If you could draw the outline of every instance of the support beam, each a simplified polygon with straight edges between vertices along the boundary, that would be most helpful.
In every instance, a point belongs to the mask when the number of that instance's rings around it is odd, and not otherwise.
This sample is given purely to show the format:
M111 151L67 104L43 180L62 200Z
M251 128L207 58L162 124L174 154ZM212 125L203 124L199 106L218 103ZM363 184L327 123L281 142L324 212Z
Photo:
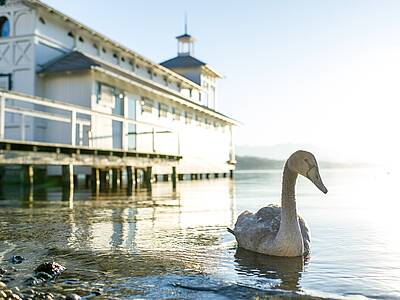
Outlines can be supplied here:
M109 170L100 170L100 190L103 191L107 190L109 188L110 184L110 177Z
M98 194L100 190L100 169L96 168L92 168L92 177L91 175L92 183L92 189L93 193L94 193Z
M72 164L68 164L70 165L63 165L62 168L62 176L63 186L68 189L71 190L75 189L74 188L74 168Z
M22 165L22 169L23 169L21 173L22 177L22 183L24 186L25 187L33 187L34 180L33 176L34 176L33 166L31 165Z
M144 175L145 175L144 178L144 183L147 190L150 191L152 190L152 185L151 181L152 175L152 167L147 167L144 172L145 172Z
M85 177L85 188L89 188L90 185L91 175L86 174Z
M171 178L173 189L174 191L176 188L177 179L176 172L176 167L174 167L176 166L172 167L172 173Z
M138 168L134 168L134 175L135 189L138 189L139 187L139 183L138 170L139 172Z
M133 179L134 181L133 174L133 167L131 166L127 166L126 168L127 180L128 194L130 195L132 193L133 187ZM136 167L135 169L135 175L136 173ZM135 177L136 178L136 174ZM134 180L136 181L136 179ZM136 187L136 184L135 185Z
M116 168L113 168L112 171L112 188L113 190L117 190L120 185L120 170Z
M0 140L3 140L5 137L5 97L1 95L0 98Z

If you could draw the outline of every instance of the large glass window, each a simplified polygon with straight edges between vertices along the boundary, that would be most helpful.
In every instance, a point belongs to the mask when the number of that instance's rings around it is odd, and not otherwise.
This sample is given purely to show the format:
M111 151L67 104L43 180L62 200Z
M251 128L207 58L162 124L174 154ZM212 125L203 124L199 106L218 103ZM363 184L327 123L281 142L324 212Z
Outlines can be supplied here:
M141 100L141 104L142 110L141 108L142 113L146 112L148 113L152 113L154 105L154 101L146 97L142 97Z
M10 34L10 23L7 17L2 16L4 17L0 17L0 37L8 37Z
M168 109L169 110L167 105L160 103L159 104L159 117L167 117L168 113Z
M124 92L114 87L99 82L98 84L97 101L100 104L104 105L104 106L112 108L112 113L118 115L124 115L124 101L125 97Z

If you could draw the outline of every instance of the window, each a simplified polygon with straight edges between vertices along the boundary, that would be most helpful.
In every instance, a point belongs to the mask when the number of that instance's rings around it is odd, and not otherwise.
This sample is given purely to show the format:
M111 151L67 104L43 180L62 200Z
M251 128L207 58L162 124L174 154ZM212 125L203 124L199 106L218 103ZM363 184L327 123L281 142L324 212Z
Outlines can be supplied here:
M187 112L185 112L185 122L186 124L190 124L192 122L193 116L191 113Z
M0 37L9 37L10 33L10 24L9 19L3 16L4 17L0 17Z
M114 87L102 83L98 83L97 102L98 103L107 107L112 108L112 113L118 115L124 115L124 101L125 97L124 92Z
M12 83L11 74L6 74L0 73L0 89L12 90Z
M39 20L44 26L46 23L43 17L39 17Z
M154 106L154 101L146 97L141 97L141 102L142 110L141 108L142 113L146 112L151 114Z
M196 119L198 127L199 126L201 126L204 121L205 120L201 117L197 115L196 114Z
M175 108L172 109L173 115L173 120L180 120L181 115L181 111L179 109Z
M164 104L160 103L159 104L159 117L167 117L168 113L168 106Z

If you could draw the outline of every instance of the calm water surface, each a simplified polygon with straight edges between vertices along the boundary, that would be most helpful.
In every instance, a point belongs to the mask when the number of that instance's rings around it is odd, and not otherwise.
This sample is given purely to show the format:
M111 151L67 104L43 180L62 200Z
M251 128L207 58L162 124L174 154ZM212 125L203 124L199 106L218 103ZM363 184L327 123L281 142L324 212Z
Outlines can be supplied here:
M296 258L275 258L237 250L235 241L225 228L234 225L237 214L246 209L254 211L270 203L279 204L281 172L274 171L237 173L234 181L224 179L190 182L179 182L177 191L173 192L170 183L156 183L151 194L144 191L128 197L123 191L103 194L94 198L88 191L80 190L74 194L74 202L62 201L60 190L52 189L36 193L33 200L22 199L16 191L3 190L0 202L0 266L11 268L9 258L13 255L23 255L27 260L16 266L15 279L9 285L20 286L40 262L54 260L67 267L67 271L55 282L35 289L64 293L73 291L89 299L101 293L100 298L133 299L137 298L230 299L268 298L272 295L278 297L291 297L298 293L304 297L400 299L400 201L396 188L399 184L400 176L378 169L358 170L322 170L321 174L329 191L327 195L320 193L310 182L301 178L297 187L298 211L308 221L312 234L312 254L307 260Z

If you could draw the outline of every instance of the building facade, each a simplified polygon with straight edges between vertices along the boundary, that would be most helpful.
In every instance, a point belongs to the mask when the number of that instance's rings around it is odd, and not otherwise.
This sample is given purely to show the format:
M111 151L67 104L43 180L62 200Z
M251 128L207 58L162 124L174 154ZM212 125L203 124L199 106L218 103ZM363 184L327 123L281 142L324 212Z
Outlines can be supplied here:
M144 57L37 0L0 0L0 88L85 108L97 113L77 125L76 130L69 130L68 125L56 120L31 117L22 120L17 113L5 113L4 139L75 145L103 149L118 149L151 153L172 153L182 156L176 171L180 174L207 173L226 173L235 168L235 157L233 135L235 121L217 111L217 82L221 75L193 56L194 39L187 33L178 37L178 56L159 64ZM48 108L33 104L24 104L24 109L40 110L50 115L63 113L54 108ZM132 123L121 122L117 119L109 119L107 115L130 119ZM153 173L164 174L170 171L156 168Z

